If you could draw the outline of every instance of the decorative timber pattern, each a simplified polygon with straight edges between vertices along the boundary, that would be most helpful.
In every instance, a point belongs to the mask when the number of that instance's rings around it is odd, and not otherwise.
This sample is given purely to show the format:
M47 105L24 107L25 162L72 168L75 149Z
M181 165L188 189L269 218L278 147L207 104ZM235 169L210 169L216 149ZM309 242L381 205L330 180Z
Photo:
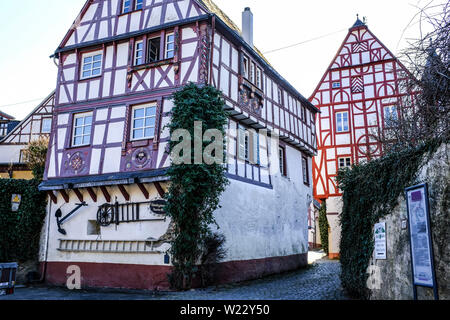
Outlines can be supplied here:
M314 159L313 167L314 193L315 197L319 199L340 195L335 178L340 165L351 163L357 163L381 156L383 151L381 145L376 138L378 133L389 129L385 120L388 115L400 116L402 109L410 107L405 98L410 94L405 89L407 70L394 56L372 33L365 24L361 22L352 27L333 61L309 100L322 112L318 114L317 125L318 154Z

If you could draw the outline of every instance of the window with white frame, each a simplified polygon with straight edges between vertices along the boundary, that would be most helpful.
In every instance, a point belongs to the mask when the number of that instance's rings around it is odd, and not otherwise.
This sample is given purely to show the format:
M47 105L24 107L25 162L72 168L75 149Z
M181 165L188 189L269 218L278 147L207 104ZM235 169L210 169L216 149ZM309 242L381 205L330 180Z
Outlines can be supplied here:
M136 0L135 7L136 10L141 10L143 8L143 4L144 0Z
M161 37L157 37L148 40L148 48L147 52L148 52L147 58L147 62L149 63L159 61L160 59L161 39Z
M151 104L133 107L132 112L132 121L131 136L132 140L136 140L149 139L154 138L155 134L156 122L156 102L155 104Z
M343 111L345 112L340 112L336 113L336 131L339 132L344 132L349 131L349 115L347 111Z
M72 146L82 146L90 144L92 127L92 118L93 120L92 112L88 112L90 113L86 113L78 114L74 115L73 134Z
M245 56L244 55L243 62L243 76L247 79L249 79L249 59Z
M250 82L255 83L255 71L256 67L255 63L252 62L251 64L250 71Z
M341 157L339 158L338 159L338 165L339 169L344 168L351 167L351 157Z
M123 0L123 4L122 13L126 13L131 12L131 1L133 0Z
M135 58L134 65L139 65L143 64L144 60L144 45L143 41L137 41L135 45Z
M384 116L384 122L386 127L393 127L398 120L397 106L386 106L383 108Z
M257 132L253 130L246 130L244 127L240 126L238 132L238 158L249 162L252 164L260 165L260 153L259 149L260 147L259 140L259 136Z
M279 87L278 90L278 102L281 106L283 103L282 103L283 101L283 96L282 91Z
M49 133L51 132L52 118L43 118L42 121L42 127L41 132L44 133Z
M101 75L102 63L102 53L98 51L97 52L84 54L82 57L82 68L81 79L85 79L93 77L100 76Z
M165 55L166 59L169 59L174 57L175 53L175 37L173 33L166 35L166 53Z
M260 89L262 89L262 72L260 68L258 66L256 73L256 86Z

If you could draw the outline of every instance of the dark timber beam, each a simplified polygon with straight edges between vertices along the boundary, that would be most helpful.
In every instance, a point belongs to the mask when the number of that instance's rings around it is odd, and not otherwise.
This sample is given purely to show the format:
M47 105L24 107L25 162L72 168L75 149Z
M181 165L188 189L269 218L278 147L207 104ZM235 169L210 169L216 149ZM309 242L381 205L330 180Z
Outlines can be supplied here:
M54 191L47 191L47 192L49 196L55 205L56 203L57 205L57 198L53 192Z
M100 188L105 198L108 203L111 202L111 197L109 193L108 192L107 188L104 186L100 186Z
M83 196L79 189L73 189L73 190L80 201L80 202L84 202Z
M142 183L137 183L138 186L141 191L146 199L149 199L149 193L148 191Z
M163 198L165 194L165 192L162 187L160 183L158 182L154 182L154 184L161 198Z
M87 191L94 202L97 202L97 196L93 189L90 187L86 188L87 190Z
M124 197L126 201L130 201L130 196L126 189L125 189L124 185L118 185L118 187L120 191Z
M69 197L65 190L63 189L61 190L59 190L59 191L64 199L66 203L69 203Z

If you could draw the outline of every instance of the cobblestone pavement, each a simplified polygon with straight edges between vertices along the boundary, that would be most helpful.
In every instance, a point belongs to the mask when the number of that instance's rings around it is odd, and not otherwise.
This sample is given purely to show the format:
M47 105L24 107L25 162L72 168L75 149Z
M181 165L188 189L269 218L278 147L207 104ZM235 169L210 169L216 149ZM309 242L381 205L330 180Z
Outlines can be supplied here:
M347 299L342 290L339 277L340 271L340 265L339 261L320 259L311 263L307 268L283 274L237 284L195 290L184 292L162 292L128 291L82 290L72 291L62 288L56 288L40 286L21 288L17 288L14 295L0 297L0 300L338 300Z

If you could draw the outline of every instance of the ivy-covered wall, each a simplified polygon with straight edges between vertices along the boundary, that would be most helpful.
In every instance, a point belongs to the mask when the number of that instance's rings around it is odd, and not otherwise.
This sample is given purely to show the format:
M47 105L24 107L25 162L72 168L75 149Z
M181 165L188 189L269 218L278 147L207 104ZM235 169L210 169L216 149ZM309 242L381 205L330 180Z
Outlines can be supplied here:
M450 243L449 239L450 233L450 148L449 144L442 144L426 163L420 168L413 184L428 183L430 214L435 270L439 296L440 300L450 300ZM370 265L376 266L378 271L369 277L369 283L379 282L379 286L374 286L370 292L370 299L383 300L413 299L410 245L409 233L407 229L402 228L402 221L407 219L407 210L406 201L402 195L398 200L398 204L391 213L382 219L386 224L387 254L387 260L370 260ZM418 287L418 299L421 300L434 298L432 289Z
M39 180L28 180L0 179L0 262L24 262L30 260L37 260L39 247L40 235L46 212L47 197L45 193L38 191ZM17 194L21 195L21 202L17 212L12 211L12 194Z
M398 205L406 187L414 185L417 181L417 177L422 166L426 164L442 143L442 141L431 141L416 148L402 149L362 165L354 166L350 169L340 170L337 178L339 186L343 193L343 210L341 216L341 225L340 258L342 270L341 279L343 286L351 295L361 298L369 298L371 293L367 286L368 275L367 271L374 247L373 234L373 227L376 222L391 214Z

